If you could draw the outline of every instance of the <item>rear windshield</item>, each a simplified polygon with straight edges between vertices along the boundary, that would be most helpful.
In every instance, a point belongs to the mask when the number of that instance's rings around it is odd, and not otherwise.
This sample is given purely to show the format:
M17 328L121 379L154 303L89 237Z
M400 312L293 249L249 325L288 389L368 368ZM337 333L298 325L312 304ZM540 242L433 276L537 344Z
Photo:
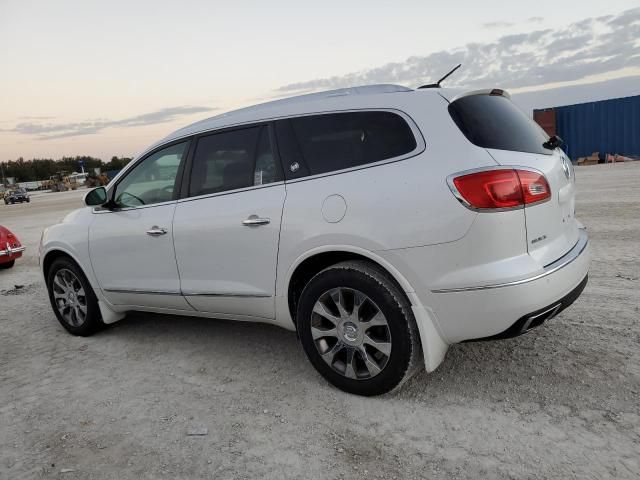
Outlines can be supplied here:
M552 150L544 148L542 144L549 138L538 125L523 112L513 104L511 100L505 97L496 95L469 95L456 100L449 105L449 113L456 124L469 141L478 146L486 148L541 154L551 154Z

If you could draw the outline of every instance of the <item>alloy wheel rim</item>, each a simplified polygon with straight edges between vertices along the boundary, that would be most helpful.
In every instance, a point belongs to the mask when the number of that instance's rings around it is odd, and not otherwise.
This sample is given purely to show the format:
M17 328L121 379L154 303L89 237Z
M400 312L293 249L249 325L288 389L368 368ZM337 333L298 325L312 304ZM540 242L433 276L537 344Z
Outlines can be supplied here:
M336 372L347 378L355 380L363 380L375 377L385 368L390 358L392 342L388 321L380 309L366 294L354 289L338 286L323 293L316 302L313 309L311 321L311 332L315 347L323 360Z
M52 288L54 300L58 311L66 323L74 327L79 327L86 321L87 313L87 300L84 288L76 275L71 271L67 269L60 269L55 274L53 280Z

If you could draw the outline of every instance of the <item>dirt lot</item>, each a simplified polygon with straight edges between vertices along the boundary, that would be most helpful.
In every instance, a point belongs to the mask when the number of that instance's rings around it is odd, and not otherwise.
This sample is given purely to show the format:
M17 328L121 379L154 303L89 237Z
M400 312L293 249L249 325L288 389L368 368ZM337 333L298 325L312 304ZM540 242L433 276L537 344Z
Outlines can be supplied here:
M29 251L12 271L0 271L0 478L111 478L116 479L185 478L640 478L640 163L635 163L576 168L579 189L578 216L589 227L593 256L589 285L577 303L546 325L522 337L506 341L452 346L436 373L418 375L397 394L370 400L345 394L327 385L308 363L293 333L265 325L136 314L91 338L73 338L60 327L50 309L37 268L37 245L41 230L79 205L81 192L35 195L31 204L0 206L0 222L20 234ZM207 431L206 435L190 436L192 429Z

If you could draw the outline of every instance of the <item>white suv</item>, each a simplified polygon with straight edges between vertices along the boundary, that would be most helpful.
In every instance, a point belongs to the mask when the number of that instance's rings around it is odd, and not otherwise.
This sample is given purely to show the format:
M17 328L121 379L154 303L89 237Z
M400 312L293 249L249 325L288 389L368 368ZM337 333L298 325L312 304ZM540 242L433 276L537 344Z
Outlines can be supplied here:
M574 216L575 183L571 163L560 149L558 137L549 138L499 90L463 92L432 88L414 90L393 85L375 85L301 96L226 113L176 131L135 158L106 188L93 189L84 199L88 207L76 211L44 232L39 253L53 310L63 326L74 335L87 335L135 310L271 323L297 332L309 360L328 381L347 392L374 396L399 387L422 363L431 372L442 362L448 345L462 341L516 336L544 322L575 301L586 284L589 261L586 232Z

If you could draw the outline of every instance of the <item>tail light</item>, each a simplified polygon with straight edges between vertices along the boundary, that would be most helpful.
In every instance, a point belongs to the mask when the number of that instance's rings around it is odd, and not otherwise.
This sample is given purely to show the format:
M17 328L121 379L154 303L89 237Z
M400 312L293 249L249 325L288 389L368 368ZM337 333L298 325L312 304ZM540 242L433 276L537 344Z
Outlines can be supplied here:
M551 196L550 187L544 175L533 171L518 169L492 169L454 177L448 182L455 196L469 208L484 210L518 208L523 206L548 200Z

